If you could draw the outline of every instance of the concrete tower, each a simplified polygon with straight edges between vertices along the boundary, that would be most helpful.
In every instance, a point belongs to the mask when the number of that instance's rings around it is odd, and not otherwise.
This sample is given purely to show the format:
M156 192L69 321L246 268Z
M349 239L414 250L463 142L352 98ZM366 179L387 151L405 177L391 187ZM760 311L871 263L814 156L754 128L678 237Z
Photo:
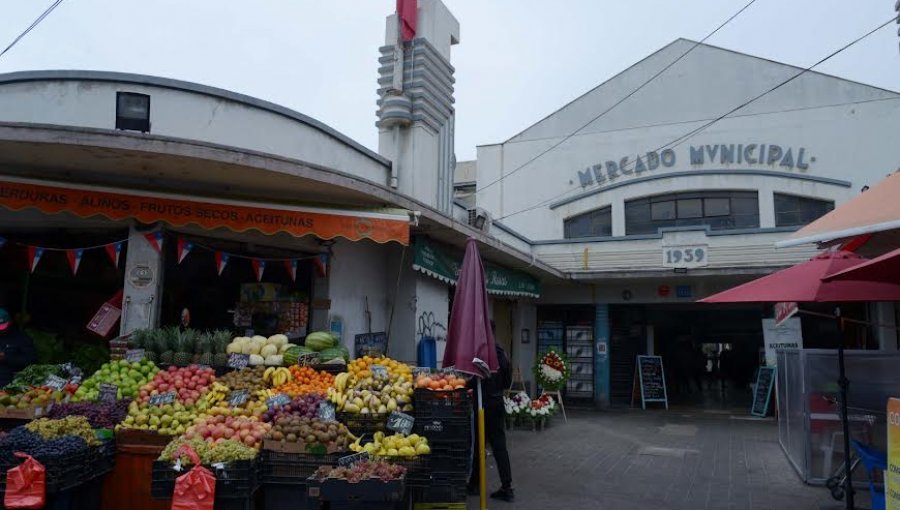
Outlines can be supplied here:
M454 155L454 69L450 64L451 46L459 42L459 23L440 0L419 0L418 5L416 34L411 41L401 42L397 13L388 16L386 22L386 44L380 48L378 90L378 103L379 153L393 161L390 185L405 194L448 214L452 206Z

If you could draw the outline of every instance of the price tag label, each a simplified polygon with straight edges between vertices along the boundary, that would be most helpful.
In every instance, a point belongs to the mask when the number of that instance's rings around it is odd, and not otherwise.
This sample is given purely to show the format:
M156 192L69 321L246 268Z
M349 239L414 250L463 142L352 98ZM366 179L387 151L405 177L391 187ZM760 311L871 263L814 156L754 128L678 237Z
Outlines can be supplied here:
M418 377L420 375L429 375L431 372L431 368L427 367L414 367L412 370L412 374L414 379Z
M250 391L245 389L241 390L236 390L231 392L228 397L227 400L230 406L234 407L243 405L248 399L250 395Z
M149 404L158 406L173 403L176 399L177 395L175 391L167 393L155 395L150 396Z
M61 390L69 383L66 379L59 377L55 375L51 374L47 378L44 383L44 386L50 388L54 390Z
M338 458L338 465L342 467L346 467L361 461L368 460L370 455L366 452L361 452L355 454L342 457Z
M323 401L319 403L318 412L318 418L322 421L331 422L336 421L336 414L334 405L328 402Z
M388 370L386 366L380 365L370 365L369 369L374 377L378 377L387 378L388 376Z
M126 351L125 356L126 361L133 363L140 362L144 360L145 354L145 349L130 349Z
M99 402L116 402L117 398L118 390L118 386L113 384L101 383L99 386Z
M297 365L302 366L307 366L314 365L319 363L319 353L314 352L312 353L305 353L298 356Z
M416 418L402 412L394 411L388 417L386 427L390 430L406 435L411 433Z
M288 395L279 393L274 396L267 399L267 406L270 408L276 406L282 406L288 403L292 400Z
M231 353L228 358L227 366L231 368L238 369L246 368L249 364L250 356L245 354Z

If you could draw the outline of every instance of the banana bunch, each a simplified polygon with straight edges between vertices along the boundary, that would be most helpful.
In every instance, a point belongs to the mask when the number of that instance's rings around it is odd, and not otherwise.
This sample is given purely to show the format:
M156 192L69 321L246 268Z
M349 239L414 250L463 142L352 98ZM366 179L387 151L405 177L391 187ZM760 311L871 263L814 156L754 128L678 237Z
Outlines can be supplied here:
M268 383L273 386L280 386L292 380L292 375L288 368L282 367L268 367L263 374L263 381Z
M271 389L261 389L254 393L260 401L265 401L270 398L277 394Z
M348 396L342 390L338 390L333 386L328 388L326 396L327 400L335 405L336 411L340 412L344 410L344 405ZM347 375L345 372L336 376L335 383L337 383L338 378L342 375Z
M230 391L230 389L225 385L219 382L214 382L210 387L208 392L206 396L208 402L212 405L224 400Z
M334 382L334 386L339 393L343 393L347 387L347 384L351 376L350 372L343 372L335 376Z

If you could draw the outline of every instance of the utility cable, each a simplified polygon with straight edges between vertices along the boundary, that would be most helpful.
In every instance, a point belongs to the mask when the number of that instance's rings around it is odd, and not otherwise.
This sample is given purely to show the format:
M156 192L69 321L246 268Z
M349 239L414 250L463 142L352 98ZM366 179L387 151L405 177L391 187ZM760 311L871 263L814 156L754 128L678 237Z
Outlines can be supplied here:
M35 28L54 10L65 0L55 0L35 21L14 39L0 54L0 59L22 39Z
M614 109L627 100L685 57L737 17L757 1L751 0L738 11L722 23L698 42L696 42L679 56L632 91L570 134L566 136L559 141L509 172L482 187L475 192L477 194L521 170L533 162L555 149Z
M779 83L762 93L752 98L701 126L657 148L654 152L678 146L699 133L732 114L748 106L763 97L789 83L865 39L896 20L896 15L890 19L831 53L810 66L801 70L787 79ZM500 220L536 209L578 189L574 188L529 207L500 217ZM631 162L626 163L636 164L637 158Z

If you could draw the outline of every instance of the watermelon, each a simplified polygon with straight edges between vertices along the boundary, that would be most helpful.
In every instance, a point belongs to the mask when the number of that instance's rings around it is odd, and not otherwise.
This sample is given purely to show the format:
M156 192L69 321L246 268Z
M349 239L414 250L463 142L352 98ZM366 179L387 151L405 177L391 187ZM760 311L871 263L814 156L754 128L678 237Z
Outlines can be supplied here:
M341 358L347 361L349 358L349 351L345 346L341 345L341 346L334 347L323 350L319 353L320 361L324 363L328 362L334 359Z
M334 336L329 332L323 332L315 332L308 335L305 340L305 345L314 351L319 352L334 347L336 343Z

